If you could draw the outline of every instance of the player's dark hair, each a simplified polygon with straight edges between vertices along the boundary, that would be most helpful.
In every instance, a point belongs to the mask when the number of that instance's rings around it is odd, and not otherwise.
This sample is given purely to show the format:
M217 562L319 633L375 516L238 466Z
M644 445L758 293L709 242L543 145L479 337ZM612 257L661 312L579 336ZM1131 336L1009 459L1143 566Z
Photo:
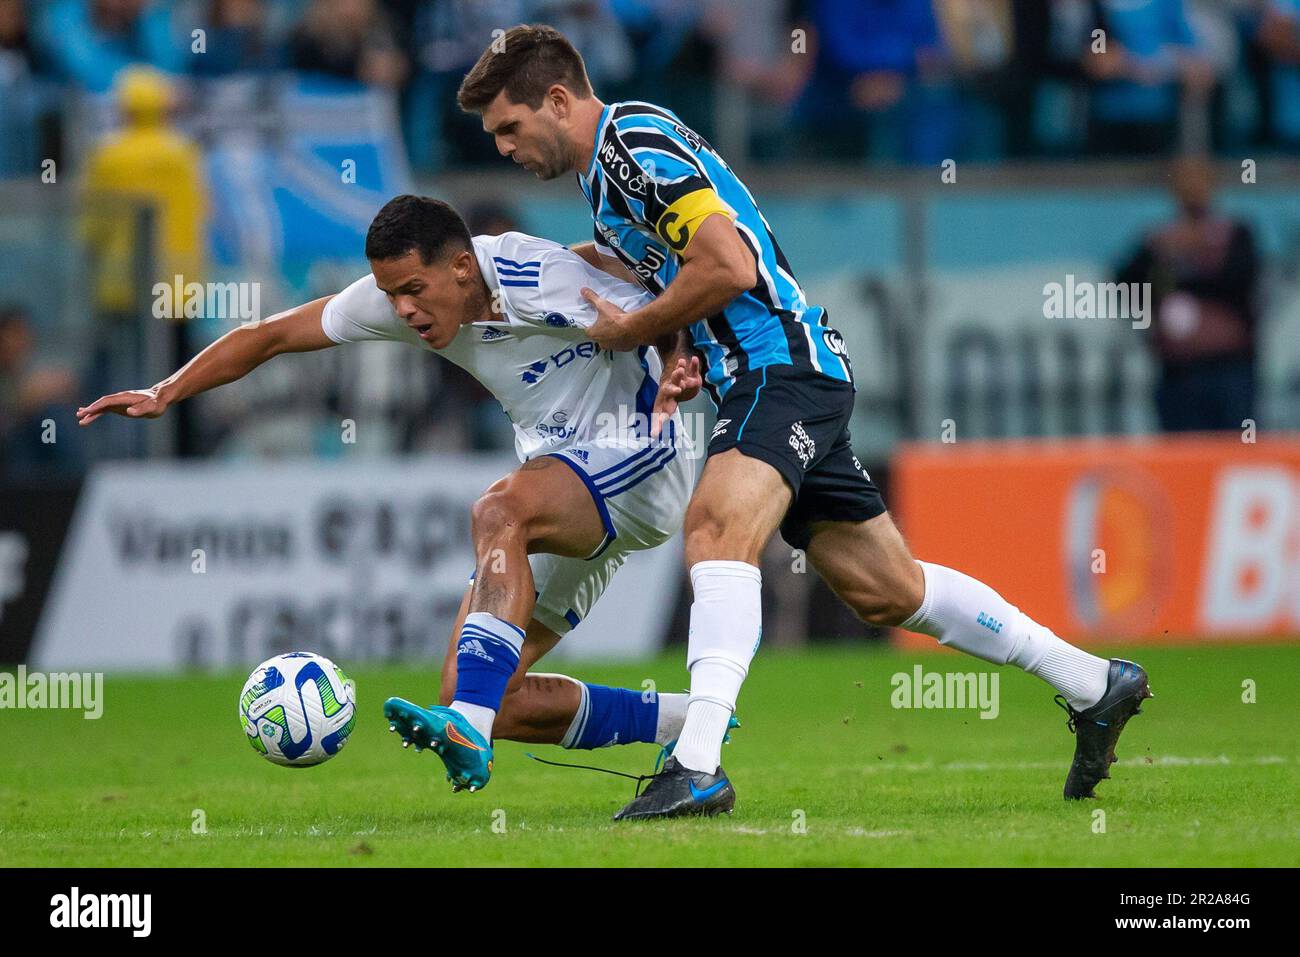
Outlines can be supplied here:
M489 46L463 80L457 95L457 102L463 111L480 113L504 90L510 103L523 104L535 110L539 108L548 90L557 83L562 84L582 100L590 97L593 93L581 55L561 33L548 25L515 25Z
M423 264L428 265L448 253L471 249L471 234L463 219L448 203L432 198L406 194L395 197L387 202L374 218L368 229L365 246L366 257L371 260L387 260L399 258L413 251L418 253Z

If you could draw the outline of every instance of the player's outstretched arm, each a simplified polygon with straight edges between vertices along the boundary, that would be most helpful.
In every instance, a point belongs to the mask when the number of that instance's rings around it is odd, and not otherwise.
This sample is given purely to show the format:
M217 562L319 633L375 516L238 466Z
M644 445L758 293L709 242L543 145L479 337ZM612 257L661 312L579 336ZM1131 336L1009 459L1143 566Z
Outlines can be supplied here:
M330 297L324 297L278 314L261 323L240 327L226 334L203 350L181 369L151 388L124 391L104 396L76 411L79 425L88 425L104 414L111 413L137 418L158 418L173 403L241 378L272 357L281 353L314 351L336 345L322 329L322 312Z
M683 251L681 268L665 290L652 302L633 312L625 312L587 288L582 291L583 296L598 311L599 319L587 332L602 348L623 351L654 342L661 337L718 312L736 297L752 288L757 280L756 263L753 255L729 217L720 213L709 216L702 221Z

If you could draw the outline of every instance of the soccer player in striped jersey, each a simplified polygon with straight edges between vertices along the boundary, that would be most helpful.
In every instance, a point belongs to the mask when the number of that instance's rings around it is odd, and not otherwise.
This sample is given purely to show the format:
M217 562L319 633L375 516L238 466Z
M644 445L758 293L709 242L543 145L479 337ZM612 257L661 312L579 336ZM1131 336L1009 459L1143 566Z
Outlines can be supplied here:
M688 329L718 414L706 464L685 519L686 556L694 590L688 646L691 696L678 750L642 794L619 813L620 819L718 813L734 806L734 788L720 765L720 744L761 635L759 554L775 530L806 555L837 595L867 622L907 628L994 663L1017 665L1056 687L1077 741L1064 791L1067 798L1090 796L1114 759L1115 740L1148 691L1145 671L1128 661L1108 661L1074 648L988 587L958 571L913 559L869 476L853 453L847 427L854 401L852 374L843 340L821 307L810 304L752 194L711 145L668 109L642 102L604 103L594 95L580 55L562 35L544 24L511 28L483 53L458 90L460 108L477 113L502 154L546 181L573 172L594 218L593 242L580 250L593 264L640 282L655 300L631 310L588 290L584 294L600 315L587 334L606 349L631 349Z
M226 334L154 388L114 393L77 410L79 424L88 425L106 413L156 419L173 403L241 378L274 356L364 341L393 341L430 351L466 369L498 399L513 423L521 467L491 486L473 507L473 536L477 559L442 670L441 703L426 708L397 698L384 703L385 715L406 742L437 752L455 789L484 787L492 774L493 737L587 749L642 741L670 749L684 720L687 695L605 687L558 675L528 673L535 663L584 618L631 553L664 543L680 527L694 481L693 456L675 404L699 389L698 362L673 356L664 375L657 354L649 349L618 353L602 350L584 334L597 312L577 291L590 286L631 308L650 300L646 292L599 271L562 245L516 232L475 238L451 206L425 197L401 196L389 201L372 222L365 246L372 271L334 296L319 299ZM649 436L653 416L666 416L669 428L660 441Z

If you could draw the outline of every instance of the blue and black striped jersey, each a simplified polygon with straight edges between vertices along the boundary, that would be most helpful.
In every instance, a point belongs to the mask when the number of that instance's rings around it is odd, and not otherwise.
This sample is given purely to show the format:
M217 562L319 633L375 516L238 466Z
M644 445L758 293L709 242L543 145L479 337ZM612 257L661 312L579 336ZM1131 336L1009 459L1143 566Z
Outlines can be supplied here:
M695 229L708 215L722 211L731 217L758 264L756 285L730 302L721 312L692 324L689 331L706 367L705 380L716 402L739 375L770 365L789 365L852 383L851 369L841 335L828 326L825 308L810 306L769 225L748 189L705 139L686 127L672 111L646 103L631 101L606 105L600 120L595 149L586 173L578 176L579 185L590 204L595 222L595 239L604 254L619 257L651 294L662 293L680 269L679 253L686 249Z

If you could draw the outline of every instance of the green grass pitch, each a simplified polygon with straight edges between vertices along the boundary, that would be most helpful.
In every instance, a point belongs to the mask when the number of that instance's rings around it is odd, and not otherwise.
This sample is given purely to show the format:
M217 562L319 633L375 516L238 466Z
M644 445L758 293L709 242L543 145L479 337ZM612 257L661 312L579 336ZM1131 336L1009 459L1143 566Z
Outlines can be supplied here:
M645 744L586 753L501 742L492 783L479 794L451 794L435 755L403 751L383 720L380 703L391 694L427 701L433 689L427 669L357 670L360 710L357 730L341 755L320 768L276 768L244 742L236 709L244 674L155 679L107 677L103 718L85 721L79 712L0 710L0 865L183 866L1037 865L1295 865L1300 859L1300 754L1295 731L1300 680L1300 645L1215 646L1123 650L1148 668L1156 696L1126 730L1112 779L1099 785L1100 800L1066 803L1060 793L1074 743L1046 685L1013 669L1000 669L1000 715L987 721L971 710L895 710L890 704L891 676L920 662L927 670L985 671L984 663L952 654L912 655L848 646L797 654L761 652L739 703L743 726L723 753L740 798L731 818L616 825L609 818L631 796L632 782L606 775L547 767L527 759L524 752L640 773L652 767L655 749ZM636 687L648 677L669 691L687 680L680 654L633 666L573 666L576 677ZM1258 703L1242 703L1244 680L1256 682Z

